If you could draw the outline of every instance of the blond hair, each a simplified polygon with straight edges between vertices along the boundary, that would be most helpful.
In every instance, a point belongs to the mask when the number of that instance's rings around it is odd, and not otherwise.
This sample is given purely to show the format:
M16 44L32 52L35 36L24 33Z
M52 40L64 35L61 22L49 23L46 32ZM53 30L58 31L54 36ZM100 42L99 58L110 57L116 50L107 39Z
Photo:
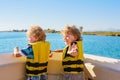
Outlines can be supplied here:
M32 36L39 39L37 40L39 41L45 41L46 39L46 35L42 28L40 26L36 25L37 26L32 26L27 32L27 36Z
M79 29L75 27L77 26L74 25L67 25L65 29L61 31L62 36L64 34L73 35L76 39L76 41L78 41L82 40L81 33Z

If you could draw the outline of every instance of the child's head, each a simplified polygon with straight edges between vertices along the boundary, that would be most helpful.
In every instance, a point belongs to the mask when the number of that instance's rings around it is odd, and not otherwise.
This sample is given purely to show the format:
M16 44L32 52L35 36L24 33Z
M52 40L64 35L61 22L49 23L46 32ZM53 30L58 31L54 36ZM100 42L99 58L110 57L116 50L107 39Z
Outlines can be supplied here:
M62 34L64 38L65 43L69 44L75 41L80 41L81 39L81 34L78 28L77 29L75 25L70 25L72 26L68 25L67 25L65 29L61 31Z
M40 26L32 26L27 32L28 41L32 43L33 42L41 41L45 41L46 38L46 34L45 33Z

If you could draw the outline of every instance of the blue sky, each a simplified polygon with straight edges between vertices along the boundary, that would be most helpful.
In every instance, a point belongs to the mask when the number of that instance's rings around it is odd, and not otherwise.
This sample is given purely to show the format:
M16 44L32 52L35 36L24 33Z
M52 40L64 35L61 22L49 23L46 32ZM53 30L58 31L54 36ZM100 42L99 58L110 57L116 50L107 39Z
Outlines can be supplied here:
M82 26L83 26L83 31L93 31L114 30L120 30L120 0L0 0L0 31L4 30L23 29L28 29L30 26L35 25L39 25L44 29L48 29L48 28L52 29L59 30L63 29L66 25L76 25L77 27Z

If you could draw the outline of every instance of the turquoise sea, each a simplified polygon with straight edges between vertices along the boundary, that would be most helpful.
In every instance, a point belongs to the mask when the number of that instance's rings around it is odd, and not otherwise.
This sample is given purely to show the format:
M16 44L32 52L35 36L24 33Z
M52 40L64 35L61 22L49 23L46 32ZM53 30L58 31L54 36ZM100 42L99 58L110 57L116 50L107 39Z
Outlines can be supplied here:
M83 39L83 44L84 52L85 54L89 54L101 56L113 58L120 59L120 37L114 36L104 36L88 35L82 35ZM0 32L0 53L6 53L4 54L8 53L13 52L13 48L16 46L19 46L20 49L25 48L28 43L27 41L26 34L25 32ZM65 44L64 44L62 36L60 34L50 33L48 34L47 35L47 39L46 37L47 41L49 41L51 44L51 50L60 49L65 47Z

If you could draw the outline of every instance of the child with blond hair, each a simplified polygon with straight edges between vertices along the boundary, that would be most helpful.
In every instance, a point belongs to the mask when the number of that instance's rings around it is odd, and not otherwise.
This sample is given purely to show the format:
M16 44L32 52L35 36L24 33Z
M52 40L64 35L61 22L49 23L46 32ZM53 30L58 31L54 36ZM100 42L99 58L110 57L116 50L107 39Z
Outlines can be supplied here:
M63 52L62 57L62 63L64 74L64 80L85 80L84 71L83 72L84 64L84 60L83 51L82 42L81 33L79 29L75 27L77 26L74 25L67 25L65 29L61 31L61 33L63 37L64 41L66 45L67 46L63 49L59 50L55 50L52 52L61 52L61 51Z
M28 41L29 43L27 48L21 50L21 52L19 52L18 47L15 47L14 50L14 55L17 57L21 56L21 53L25 55L27 59L26 60L26 73L27 79L25 80L47 80L47 76L46 75L47 71L47 67L48 61L50 50L50 43L44 40L46 40L46 35L45 33L40 26L33 26L27 31L27 35Z

